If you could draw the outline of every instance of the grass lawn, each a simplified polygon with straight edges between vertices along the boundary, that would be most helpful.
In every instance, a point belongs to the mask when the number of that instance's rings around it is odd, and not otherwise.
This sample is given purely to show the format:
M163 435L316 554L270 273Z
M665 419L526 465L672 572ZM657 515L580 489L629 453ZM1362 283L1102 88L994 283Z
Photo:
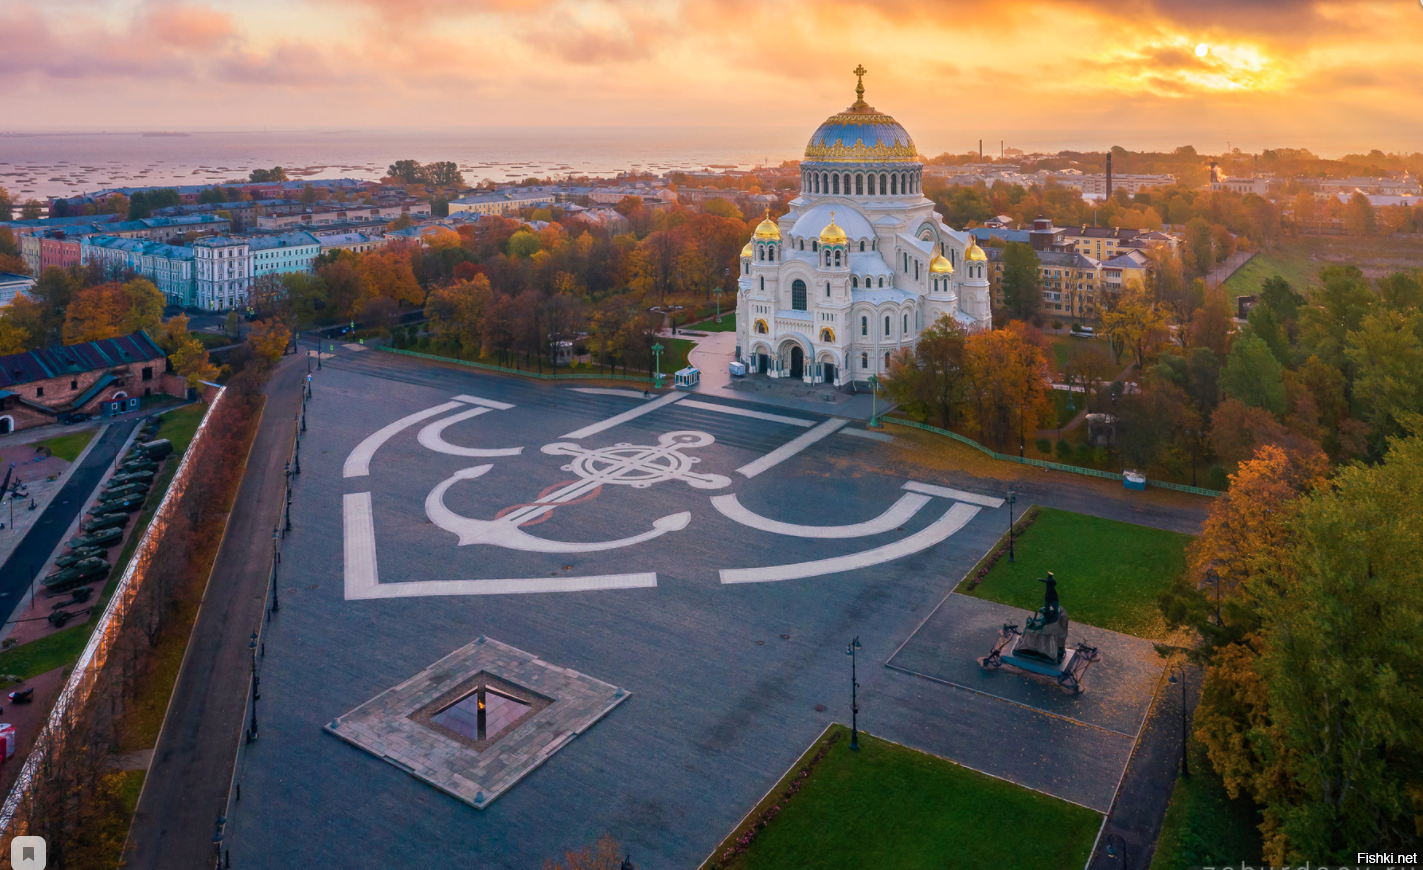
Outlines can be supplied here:
M201 403L197 403L166 413L161 417L156 439L168 439L172 444L175 455L181 456L191 441L199 424L206 412L208 405Z
M1152 639L1165 639L1166 627L1157 605L1157 596L1185 570L1185 549L1193 536L1043 507L1037 519L1015 542L1015 563L1000 558L978 587L967 594L1032 611L1041 606L1044 586L1036 579L1054 571L1061 599L1072 621Z
M75 460L90 442L98 431L97 429L90 429L49 439L40 443L49 449L52 455L71 463Z
M79 657L97 619L92 618L83 624L59 631L0 653L0 674L11 674L24 680L74 662Z
M1190 867L1230 864L1237 867L1243 864L1258 865L1263 848L1258 826L1258 810L1246 796L1231 801L1221 780L1210 767L1204 747L1193 739L1191 745L1191 778L1177 778L1150 870L1185 870Z
M1277 274L1282 276L1297 290L1302 291L1316 281L1321 263L1316 262L1311 255L1311 239L1288 239L1272 251L1259 253L1232 275L1225 283L1229 299L1233 305L1235 295L1256 295L1264 281Z
M1047 336L1052 352L1052 361L1055 367L1060 370L1067 365L1071 349L1076 346L1096 343L1107 349L1106 342L1100 339L1074 336L1070 334L1055 334Z
M827 870L877 868L938 870L949 867L991 867L995 870L1078 870L1085 864L1102 819L1101 814L962 767L943 759L860 733L860 751L850 751L848 729L837 724L819 740L751 816L753 820L779 800L798 773L822 748L829 748L800 790L758 834L748 849L725 864L715 863L744 828L738 827L703 868Z
M691 325L686 328L708 332L717 332L734 331L736 328L736 315L733 313L723 312L721 323L716 323L714 319Z
M671 338L658 339L663 344L665 349L661 358L661 370L664 375L672 374L688 365L688 354L695 346L696 342L687 339Z
M1060 428L1067 425L1082 409L1086 401L1086 395L1079 393L1071 393L1066 390L1053 389L1052 396L1056 413L1056 426ZM1068 408L1070 396L1073 407Z

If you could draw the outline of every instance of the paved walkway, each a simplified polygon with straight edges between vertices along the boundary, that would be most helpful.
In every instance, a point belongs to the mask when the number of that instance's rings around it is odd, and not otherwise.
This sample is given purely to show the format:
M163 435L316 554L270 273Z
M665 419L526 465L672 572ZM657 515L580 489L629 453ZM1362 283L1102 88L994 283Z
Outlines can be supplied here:
M1214 268L1205 277L1207 286L1215 287L1223 283L1255 256L1255 252L1238 252L1233 254L1225 261Z
M93 443L88 453L71 474L68 480L0 568L0 610L7 619L24 602L34 576L38 574L62 541L100 482L103 476L136 424L132 419L109 426Z
M1181 687L1167 682L1164 673L1154 704L1117 792L1116 798L1088 870L1119 870L1123 867L1142 868L1150 866L1180 765L1182 740L1181 721ZM1202 675L1198 668L1188 668L1187 692L1192 715L1199 703ZM1105 854L1109 837L1120 837L1125 845L1125 860Z
M278 367L267 387L267 401L250 457L204 597L128 838L126 866L133 868L211 867L215 821L225 810L236 748L240 737L249 679L249 639L262 614L271 550L271 531L278 523L283 499L286 463L293 435L291 417L300 407L300 385L306 374L305 359L293 355Z

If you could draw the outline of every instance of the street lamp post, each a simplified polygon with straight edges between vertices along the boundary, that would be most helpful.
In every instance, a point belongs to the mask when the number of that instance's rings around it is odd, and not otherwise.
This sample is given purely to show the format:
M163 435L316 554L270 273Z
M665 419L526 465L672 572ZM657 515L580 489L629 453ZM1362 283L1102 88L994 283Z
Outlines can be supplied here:
M256 739L258 731L257 712L257 702L260 698L259 689L259 678L257 674L255 664L258 636L255 630L251 636L249 648L251 656L251 691L252 713L247 740L251 742Z
M1010 563L1015 562L1014 543L1014 525L1015 521L1014 516L1014 507L1016 499L1016 489L1010 488L1007 494L1007 499L1010 509L1009 546Z
M660 389L662 373L660 371L660 357L665 348L659 343L654 343L650 349L654 353L655 359L655 387Z
M852 735L850 745L851 750L859 750L858 738L857 719L858 710L857 695L858 684L856 670L856 651L862 647L857 635L848 644L846 654L852 658Z
M876 375L872 374L868 377L867 382L872 391L872 416L869 425L872 429L881 427L877 416L877 389L879 381Z
M719 305L720 297L725 290L721 285L713 289L713 293L716 301L716 323L721 323L721 315ZM724 269L724 282L729 276L729 269Z
M1177 673L1180 677L1179 682L1181 686L1182 694L1181 722L1182 734L1182 745L1181 768L1183 777L1189 778L1188 751L1187 691L1186 672L1182 665L1172 665L1168 681L1173 684L1178 682Z

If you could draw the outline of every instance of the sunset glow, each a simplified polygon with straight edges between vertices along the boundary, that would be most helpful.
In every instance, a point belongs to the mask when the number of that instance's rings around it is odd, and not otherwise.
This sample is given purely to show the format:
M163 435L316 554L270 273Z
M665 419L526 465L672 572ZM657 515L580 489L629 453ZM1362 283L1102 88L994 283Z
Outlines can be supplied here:
M1167 137L1198 129L1233 130L1236 141L1301 145L1334 152L1367 147L1404 147L1420 134L1416 48L1423 38L1423 9L1409 3L1287 2L1238 5L1141 3L1130 9L1045 0L985 12L979 4L921 1L883 6L827 2L803 18L755 0L636 3L619 0L504 2L269 0L220 5L180 0L68 0L49 4L0 2L0 85L7 91L3 130L163 127L242 129L331 125L381 127L595 126L804 127L851 100L848 72L858 61L870 68L869 99L929 135L924 147L964 147L981 136L1035 129L1075 134L1148 127Z

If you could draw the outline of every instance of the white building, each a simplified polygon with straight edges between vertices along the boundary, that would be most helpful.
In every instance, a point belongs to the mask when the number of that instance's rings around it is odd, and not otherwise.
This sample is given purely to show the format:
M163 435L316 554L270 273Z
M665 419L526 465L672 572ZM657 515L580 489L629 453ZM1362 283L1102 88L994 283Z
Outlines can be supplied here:
M801 164L802 190L779 221L763 220L742 252L738 294L737 357L758 373L838 385L884 373L894 352L913 347L919 332L945 313L970 330L992 328L986 256L968 234L950 229L921 192L923 164L908 133L895 120L864 103L862 78L854 105L825 121L812 135Z
M267 274L282 274L295 272L314 273L314 262L322 249L321 243L311 234L304 231L278 235L253 237L248 244L251 252L252 278L255 279Z
M247 305L252 272L251 240L222 236L198 239L193 243L195 286L195 305L203 310L214 311L242 308Z

